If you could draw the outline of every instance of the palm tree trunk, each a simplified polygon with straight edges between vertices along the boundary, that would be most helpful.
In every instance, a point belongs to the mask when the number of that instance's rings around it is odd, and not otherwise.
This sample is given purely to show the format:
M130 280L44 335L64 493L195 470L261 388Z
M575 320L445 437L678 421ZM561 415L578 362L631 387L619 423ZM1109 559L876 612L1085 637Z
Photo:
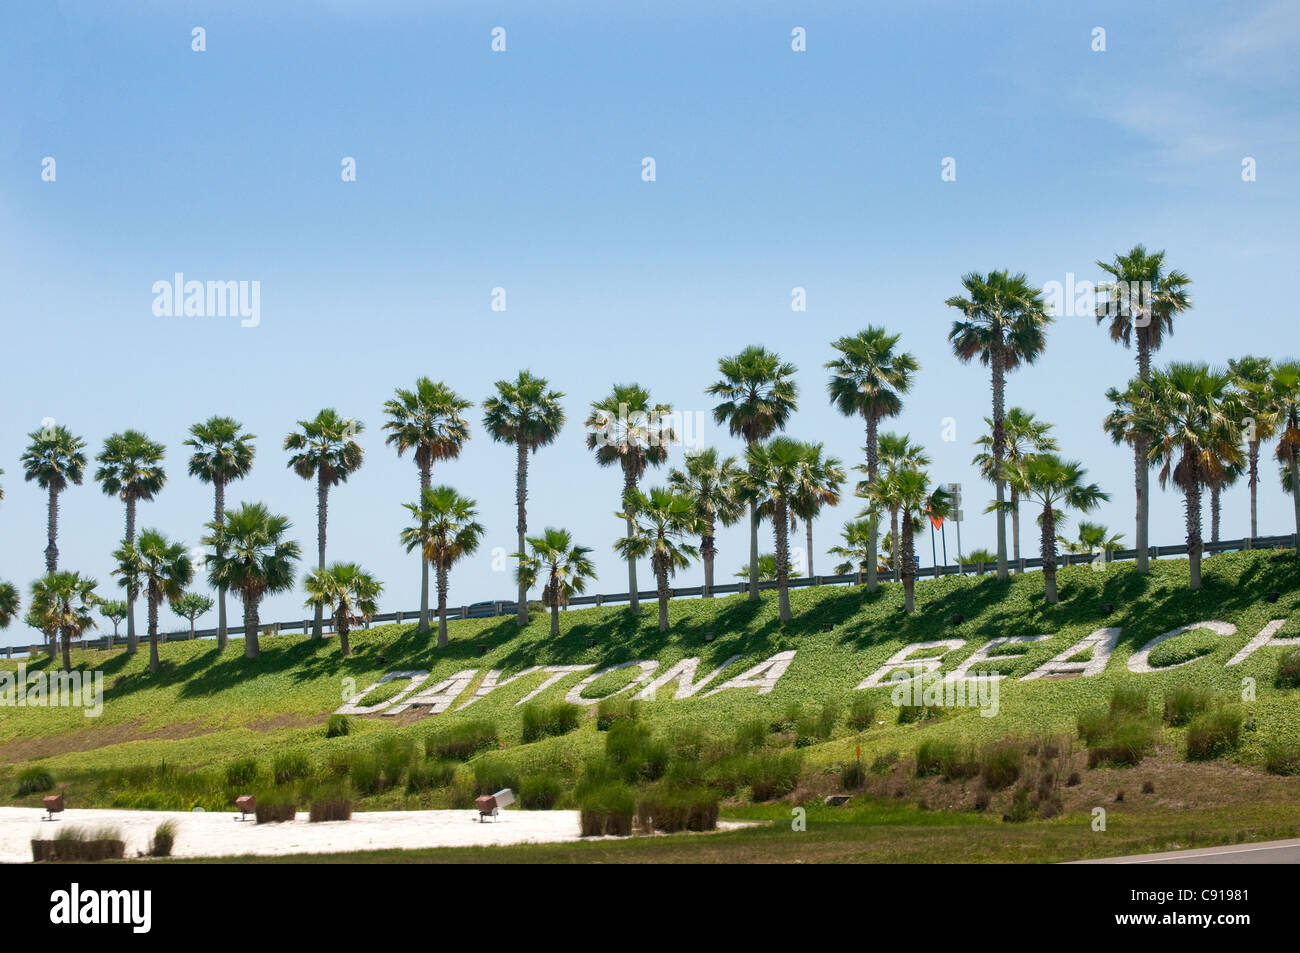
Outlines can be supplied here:
M525 442L521 437L517 442L517 465L516 486L518 553L525 553L527 522L526 513L528 450ZM516 623L520 626L528 625L527 586L521 581L518 586Z
M439 565L436 573L437 595L438 627L438 640L437 644L439 648L445 648L448 644L447 619L447 607L448 573L446 567Z
M1003 463L1005 452L1005 371L1003 354L1000 346L994 345L992 356L993 428L992 450L994 457L994 472L997 505L997 579L1002 580L1008 579L1005 500L1006 496L1006 483L1003 472Z
M1300 541L1300 454L1293 448L1287 465L1290 473L1297 540ZM1293 413L1292 428L1296 427L1295 417ZM1300 555L1300 546L1297 546L1297 554Z
M758 518L755 500L750 500L748 504L750 537L750 552L749 575L747 595L747 601L759 601L759 571ZM747 449L752 446L755 441L747 441Z
M148 595L147 621L148 627L148 635L150 646L150 658L149 669L151 673L156 673L159 667L158 636L158 614L160 597L155 593L151 591Z
M422 535L420 550L421 554L421 600L420 619L418 627L418 634L427 636L429 629L429 563L424 554L423 545L428 534L428 520L423 518L421 523ZM421 463L420 468L420 502L423 507L424 492L431 487L431 466L427 463Z
M1149 569L1149 505L1150 501L1149 482L1149 444L1146 436L1138 434L1134 442L1136 489L1136 526L1135 530L1137 555L1136 568L1139 573L1147 573ZM1150 348L1144 332L1139 331L1137 338L1137 358L1140 381L1148 381L1150 374Z
M227 590L224 585L217 588L218 626L217 638L219 651L225 651L228 642L227 601ZM224 480L218 477L214 481L214 522L219 527L224 526Z
M879 468L878 437L878 420L869 414L866 422L868 483L869 487L874 487L877 481ZM869 518L867 582L868 591L876 591L878 587L878 519L874 513ZM811 568L811 524L809 524L809 562Z
M57 537L58 533L58 489L52 484L48 489L47 545L45 552L47 574L52 574L57 571L58 557Z
M900 577L899 572L900 567L899 556L901 549L899 530L899 511L897 507L891 509L891 567L893 571L895 581L899 581Z
M324 570L326 562L326 546L328 495L329 488L326 478L325 468L321 466L317 471L318 485L317 489L318 497L318 569ZM315 608L312 639L323 639L323 605L318 603Z
M1201 554L1202 550L1200 480L1199 469L1193 464L1189 469L1187 485L1185 491L1185 507L1190 578L1189 583L1190 590L1198 590L1201 585Z
M550 603L551 614L550 623L550 635L554 638L558 638L560 634L558 592L558 581L552 581L550 584L551 594Z
M633 517L628 511L628 494L636 488L637 482L634 471L625 466L624 473L624 512L627 513L626 519L627 523L626 536L630 540L635 536L635 525ZM639 612L639 602L637 586L636 565L635 558L629 555L628 560L629 610L634 614Z
M245 644L245 657L250 659L257 658L260 653L259 632L260 626L258 598L244 593L243 600L244 632Z
M700 552L704 567L704 598L713 598L714 570L714 561L716 553L715 538L715 521L711 518L706 520L705 531L701 538Z
M1211 487L1211 539L1212 543L1219 543L1220 533L1221 487L1217 484Z
M138 649L138 640L135 628L135 603L138 593L135 587L128 586L126 595L128 611L127 616L127 654L134 654ZM135 540L136 504L134 497L128 496L126 503L126 534L125 539L128 546L133 544Z
M901 549L902 565L902 576L905 598L905 611L910 614L915 610L914 592L916 572L916 565L913 524L910 514L903 520Z
M658 603L658 621L659 631L666 632L669 628L668 610L669 590L666 557L657 553L654 562L657 587Z
M778 496L773 519L775 532L776 560L776 576L778 592L779 617L783 622L792 620L788 591L789 563L788 533L789 521L787 499Z
M1010 486L1010 502L1012 525L1013 558L1018 567L1021 556L1020 551L1019 492L1017 486Z
M339 614L336 622L339 639L341 655L346 658L351 655L349 635L349 621L348 614L345 612Z
M62 633L61 644L62 650L62 665L64 672L71 673L70 649L71 633L69 627L62 627ZM51 645L54 644L52 639Z
M1049 504L1045 506L1041 522L1041 555L1043 563L1043 572L1045 584L1045 601L1049 604L1056 604L1058 600L1055 534L1055 523L1052 508Z
M1258 464L1260 443L1258 439L1249 442L1249 471L1248 482L1250 497L1250 535L1253 540L1257 535L1257 502L1258 480Z

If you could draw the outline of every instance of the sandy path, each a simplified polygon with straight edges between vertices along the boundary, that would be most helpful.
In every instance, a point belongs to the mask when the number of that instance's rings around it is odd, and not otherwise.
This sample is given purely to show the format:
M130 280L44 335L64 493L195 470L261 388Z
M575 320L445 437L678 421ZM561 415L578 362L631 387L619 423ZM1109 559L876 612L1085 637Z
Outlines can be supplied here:
M54 837L60 828L73 826L91 830L106 826L116 828L126 843L126 856L133 857L145 850L157 826L168 819L176 822L175 857L217 857L243 854L264 855L355 851L373 849L495 845L579 841L578 811L504 811L498 820L478 823L474 810L356 812L350 821L310 823L302 811L294 822L257 825L252 819L240 823L234 813L200 813L98 809L66 810L54 821L41 821L42 812L35 808L0 807L0 862L31 862L30 839ZM719 830L742 825L719 822Z

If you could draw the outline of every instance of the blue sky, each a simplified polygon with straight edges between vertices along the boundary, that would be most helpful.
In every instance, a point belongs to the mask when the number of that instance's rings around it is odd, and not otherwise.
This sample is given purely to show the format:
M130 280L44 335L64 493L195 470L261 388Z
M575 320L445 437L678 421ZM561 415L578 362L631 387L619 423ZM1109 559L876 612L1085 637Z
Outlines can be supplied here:
M1297 256L1299 10L1296 3L1005 4L913 3L890 9L849 4L666 3L635 11L591 5L336 3L10 3L0 15L0 302L7 356L0 382L0 577L25 586L42 570L46 500L17 464L28 434L49 416L84 436L95 453L108 433L135 426L168 445L169 485L139 520L193 544L211 510L210 489L185 476L187 426L214 413L234 415L259 437L256 470L229 498L263 500L291 517L306 552L315 552L313 488L286 469L281 441L294 422L330 405L365 422L366 467L331 496L330 557L359 561L386 582L385 610L418 606L419 563L396 543L417 484L415 466L382 444L380 407L394 389L429 374L480 403L496 380L527 366L566 393L570 425L532 464L530 526L563 525L597 552L600 591L616 591L627 576L613 553L620 477L597 467L582 443L585 408L617 381L638 381L685 412L708 411L718 356L761 342L798 365L802 402L788 431L858 463L863 427L827 406L824 365L833 339L874 323L899 331L924 368L896 428L927 444L936 478L966 485L965 547L994 545L971 455L990 402L986 370L957 363L944 340L962 273L1002 267L1025 272L1037 283L1099 277L1094 262L1143 241L1193 277L1194 305L1159 358L1222 361L1239 353L1298 354L1291 294ZM1007 399L1053 421L1065 455L1082 459L1113 499L1098 517L1132 542L1131 457L1101 434L1105 389L1133 374L1133 359L1088 318L1062 317L1051 329L1044 359L1010 377ZM513 452L486 438L474 409L474 435L460 460L437 467L435 477L478 499L488 534L481 554L453 571L452 604L512 595L511 578L492 569L492 548L514 549ZM60 561L112 585L108 554L121 536L122 506L89 483L63 495ZM261 282L261 325L243 329L236 318L154 317L152 284L180 272L193 279ZM1269 463L1260 499L1261 533L1290 531L1290 511ZM1153 543L1182 541L1180 498L1154 490ZM817 568L831 569L824 551L859 506L851 497L816 524ZM729 576L748 556L744 528L720 537L719 576ZM1225 497L1224 535L1248 531L1245 487ZM269 599L265 621L302 616L298 593ZM357 159L357 182L340 181L342 157ZM791 312L793 287L807 288L808 311ZM790 50L792 28L807 30L807 52ZM642 157L656 158L657 181L641 181ZM940 181L942 158L956 159L957 181ZM506 288L507 311L490 310L492 288ZM489 49L494 26L506 28L506 52ZM1257 160L1258 181L1241 181L1244 156ZM3 638L25 644L35 635L16 624ZM193 27L206 29L206 52L191 50ZM57 181L41 181L44 157L56 159ZM1106 52L1090 49L1097 26L1106 29ZM940 439L946 417L956 420L957 441ZM705 440L739 451L723 430Z

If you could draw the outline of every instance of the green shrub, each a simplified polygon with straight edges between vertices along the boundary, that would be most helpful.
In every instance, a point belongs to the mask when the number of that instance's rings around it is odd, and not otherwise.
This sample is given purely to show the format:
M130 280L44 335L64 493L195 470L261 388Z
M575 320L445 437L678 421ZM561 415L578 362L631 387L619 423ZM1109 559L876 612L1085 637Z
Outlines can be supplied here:
M848 721L849 725L859 731L866 730L873 726L876 720L877 704L876 699L865 693L856 693L853 697L849 707Z
M447 787L451 784L455 776L456 762L446 761L412 759L407 770L407 781L406 792L410 794Z
M519 799L520 808L530 810L552 810L563 793L563 782L558 776L552 773L525 776L520 782Z
M598 731L607 731L616 722L622 720L636 721L639 716L639 701L624 697L602 700L597 706L596 725Z
M583 792L579 799L581 836L628 836L631 832L636 809L636 792L628 785L612 783L592 788Z
M968 758L962 746L952 741L933 739L928 739L918 747L916 755L916 777L939 775L946 780L956 780L972 777L979 771L979 764Z
M901 753L896 750L892 750L884 754L876 757L873 761L870 768L871 773L877 775L882 775L890 773L901 758Z
M1004 822L1019 823L1028 821L1032 814L1033 806L1031 802L1031 788L1027 785L1020 785L1014 792L1009 812L1003 816Z
M898 724L907 724L930 720L936 720L942 718L945 711L939 706L913 705L900 705L898 709L898 715L897 720Z
M791 751L781 752L760 752L747 756L743 764L743 781L750 786L753 799L757 801L766 801L781 797L794 790L798 782L802 765L802 759L799 753Z
M524 707L522 714L522 741L527 744L545 737L563 735L577 728L583 711L582 706L562 702L554 704L533 703Z
M149 856L158 857L170 857L175 841L176 825L174 821L168 820L159 825L156 829L148 849Z
M54 788L55 784L54 778L48 769L42 766L31 766L20 771L17 776L17 792L16 796L20 797L30 794L48 791Z
M276 784L281 785L304 779L311 775L311 765L310 760L306 754L301 752L286 752L275 756L273 763L273 776Z
M427 737L425 741L425 751L428 756L442 760L452 759L462 761L466 761L481 751L498 747L499 741L498 730L495 723L489 719L480 719L456 724Z
M1192 721L1195 716L1205 711L1212 705L1213 693L1206 688L1183 684L1177 686L1166 694L1164 709L1164 720L1172 726L1182 726Z
M1104 764L1127 766L1138 764L1154 747L1157 739L1157 727L1149 717L1128 715L1113 719L1106 735L1098 745L1089 747L1088 766L1094 768Z
M227 766L225 773L227 785L233 788L244 788L254 783L258 775L258 765L255 759L250 758L239 760Z
M740 723L736 730L735 740L737 748L741 750L749 750L762 747L766 744L769 732L769 726L767 720L760 718L750 718Z
M862 767L861 762L856 760L848 762L841 768L840 779L841 788L848 790L859 789L865 781L865 771Z
M1111 728L1111 715L1106 709L1093 709L1080 714L1077 720L1078 732L1081 739L1090 747L1101 743L1109 733Z
M481 795L492 794L507 787L515 792L520 790L520 778L517 767L499 756L495 757L486 756L475 761L473 767L476 794Z
M30 841L34 861L89 862L112 859L122 859L125 851L125 843L117 829L107 828L91 831L74 827L65 827L52 839L34 839Z
M326 738L330 739L350 735L352 728L352 721L348 716L340 714L332 714L327 721L326 730Z
M1000 790L1016 782L1020 776L1022 757L1021 746L1013 741L1002 741L990 745L981 750L980 763L980 776L985 786L990 790Z
M800 720L804 718L803 705L796 700L788 703L781 717L770 721L769 726L770 733L782 733L796 731Z
M345 786L334 786L316 792L312 797L309 808L309 822L316 823L321 822L350 820L353 806Z
M716 829L718 810L718 795L707 788L677 788L665 785L655 785L644 792L638 800L635 821L637 829L648 834L657 831L668 833L686 830L701 831Z
M1268 746L1265 753L1265 767L1268 772L1277 775L1289 776L1300 775L1300 743L1292 742L1275 742Z
M1219 757L1235 748L1239 742L1243 718L1242 710L1237 705L1227 705L1198 714L1190 723L1187 730L1187 760L1205 760Z
M1115 716L1123 714L1145 715L1149 707L1147 689L1137 684L1128 683L1119 685L1112 689L1109 705L1110 715Z
M1300 648L1287 653L1279 660L1275 678L1275 686L1280 689L1286 689L1300 687Z
M296 799L289 795L278 792L269 792L256 797L255 810L256 823L260 824L265 823L294 821L296 814Z

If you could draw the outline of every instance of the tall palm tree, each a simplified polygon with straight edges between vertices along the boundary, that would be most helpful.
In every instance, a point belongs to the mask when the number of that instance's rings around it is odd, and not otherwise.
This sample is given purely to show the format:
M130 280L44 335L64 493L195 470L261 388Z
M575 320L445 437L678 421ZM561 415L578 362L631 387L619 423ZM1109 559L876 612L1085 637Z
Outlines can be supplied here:
M496 382L497 393L484 401L484 426L492 438L498 442L515 444L516 452L516 491L518 551L525 551L527 525L526 503L528 492L527 478L529 454L554 442L565 422L566 415L561 403L565 394L549 388L549 382L524 369L514 381L504 380ZM516 624L524 627L528 622L527 595L525 587L519 582Z
M155 673L159 669L158 638L159 609L164 600L173 604L182 597L193 576L193 565L183 543L169 541L159 530L145 529L136 542L124 542L115 555L120 572L124 570L136 576L140 580L147 599L148 631L150 646L150 671Z
M1211 543L1219 543L1223 491L1235 484L1245 471L1247 462L1243 459L1234 461L1218 461L1207 481L1207 485L1210 490L1211 528Z
M21 458L26 482L34 482L48 493L47 542L45 553L47 575L56 573L58 564L58 549L57 545L59 504L58 497L70 484L82 485L87 460L84 451L86 446L85 441L60 424L32 432L28 435L31 442Z
M336 562L327 568L319 568L306 577L304 584L308 597L305 604L309 607L328 609L339 637L341 655L347 657L351 655L349 636L351 626L360 624L374 617L378 611L378 598L383 588L381 583L355 563Z
M0 629L7 628L20 611L20 598L18 589L11 583L0 581Z
M881 420L897 416L902 410L902 396L907 393L920 366L913 354L895 351L901 335L891 335L883 327L869 326L854 336L841 338L831 344L842 355L824 366L833 373L828 382L830 401L846 416L862 416L866 427L866 482L869 487L879 476L878 426ZM877 562L876 553L878 530L873 516L867 563L867 584L870 591L877 589Z
M721 398L721 402L712 409L716 424L726 423L731 435L745 440L747 454L756 445L784 428L797 407L797 387L793 379L797 369L793 364L783 361L778 354L758 345L750 345L736 355L719 359L719 370L722 378L706 389L707 394ZM750 577L747 597L751 601L758 601L758 517L755 505L751 502L749 514L750 534Z
M1055 452L1058 448L1057 441L1049 435L1053 425L1037 419L1033 413L1018 407L1013 407L1008 410L1004 426L1004 439L1005 461L1010 464L1017 464L1026 454ZM980 468L981 476L990 481L994 479L995 463L992 451L992 420L986 417L985 422L990 432L981 436L975 442L982 450L973 458L972 463ZM1009 486L1009 498L1008 505L1012 521L1012 558L1018 562L1020 558L1019 488L1012 482Z
M737 523L744 512L744 505L737 495L737 483L742 472L734 456L720 458L717 449L712 447L686 454L684 470L674 469L669 473L668 482L670 487L688 497L693 503L695 515L699 519L701 540L699 551L704 567L704 598L713 598L714 568L716 554L715 535L718 523L725 527Z
M790 502L798 488L801 470L812 453L809 445L782 435L764 443L753 443L746 455L747 470L740 483L743 498L755 507L756 515L771 519L774 527L777 588L780 620L792 620L788 592L790 569L789 548Z
M1279 439L1277 457L1283 468L1284 474L1283 487L1291 492L1295 519L1295 532L1300 538L1300 361L1287 361L1275 366L1269 388L1269 395L1278 421Z
M43 630L61 636L63 670L71 673L70 648L71 641L82 637L84 633L96 627L92 609L100 601L94 590L97 585L95 580L70 571L61 571L47 574L33 583L31 605L26 619Z
M385 403L385 412L388 418L382 428L388 433L386 443L395 446L399 457L411 449L419 472L421 500L430 487L432 465L438 461L457 458L469 436L469 425L463 415L474 404L452 391L446 384L421 376L412 390L398 389L394 398ZM429 631L429 562L421 555L421 611L418 632L426 636Z
M183 444L194 449L187 466L189 474L214 487L214 522L221 525L224 521L225 503L225 489L229 483L246 477L251 471L255 454L254 435L242 432L242 424L230 417L214 416L205 421L191 426L190 436ZM226 592L223 586L217 592L218 624L217 628L218 648L223 651L228 643Z
M1245 463L1240 447L1242 410L1230 373L1201 364L1175 362L1153 373L1147 382L1149 411L1158 437L1148 452L1152 461L1162 465L1158 478L1163 489L1171 478L1184 495L1191 590L1199 589L1201 583L1202 527L1201 489L1222 479L1224 468Z
M686 536L700 531L700 523L693 500L684 493L661 487L653 487L647 494L635 488L629 494L627 513L615 515L622 517L630 514L634 520L635 535L617 540L614 548L627 559L650 557L657 586L659 631L668 631L669 578L688 566L699 554L698 549L684 541Z
M162 463L165 452L165 446L149 439L144 433L130 429L107 437L102 452L95 458L100 465L94 475L106 495L118 497L125 504L125 543L132 546L135 542L137 506L138 502L152 500L165 484L166 474ZM134 611L135 593L128 588L127 653L134 653L137 648Z
M1250 535L1252 539L1258 535L1257 504L1259 477L1259 457L1261 444L1275 436L1279 422L1275 407L1269 397L1269 386L1272 379L1273 365L1271 359L1252 356L1228 360L1228 367L1233 376L1249 426L1246 430L1248 487L1250 496Z
M320 411L313 420L299 420L297 430L287 435L284 441L284 450L293 452L287 466L305 480L315 479L317 484L318 533L318 569L325 569L329 489L345 481L363 465L365 451L356 438L365 428L361 421L340 416L334 408L327 408ZM312 638L322 638L323 605L316 605Z
M423 559L435 567L436 575L438 626L438 648L446 647L448 643L446 611L450 567L459 560L476 552L485 530L476 520L475 501L461 495L451 486L439 486L425 490L419 503L404 504L417 520L417 524L402 531L401 540L408 552L420 547Z
M1064 461L1053 453L1029 454L1007 468L1008 481L1019 487L1022 494L1043 507L1039 517L1041 548L1045 586L1045 601L1049 604L1057 604L1057 527L1064 519L1063 508L1067 507L1082 512L1088 512L1110 497L1095 484L1084 484L1086 469L1078 461Z
M809 444L807 455L800 466L797 486L790 500L791 528L795 528L796 518L803 520L806 537L806 574L811 578L814 574L813 522L824 506L835 506L840 501L840 489L846 477L841 461L837 458L823 455L823 444Z
M921 469L930 465L931 460L923 446L912 442L910 436L889 432L879 435L879 449L880 465L887 475L903 469ZM893 507L890 511L891 521L890 537L893 542L889 548L891 571L895 573L895 580L898 580L900 540L899 510ZM870 500L870 481L859 481L854 495ZM866 473L866 466L859 465L854 468Z
M950 297L945 304L958 310L964 317L953 322L948 338L958 359L966 363L977 357L992 370L992 435L993 477L996 489L997 543L997 578L1005 580L1008 576L1006 534L1006 483L1003 472L1006 448L1005 421L1005 375L1022 365L1034 363L1045 347L1045 329L1053 319L1047 312L1040 290L1032 287L1023 273L1013 275L1005 270L986 274L970 273L961 278L968 295Z
M1175 319L1192 305L1187 290L1192 282L1188 275L1178 270L1165 270L1165 251L1149 252L1140 243L1126 253L1116 254L1111 262L1096 262L1113 280L1098 289L1106 300L1098 300L1096 317L1098 324L1108 322L1109 338L1127 348L1136 344L1138 380L1144 384L1150 378L1151 354L1160 348L1166 336L1173 334ZM1135 473L1137 570L1146 574L1149 565L1150 445L1147 434L1138 432L1133 440Z
M661 466L668 458L669 448L678 435L663 422L672 412L672 405L655 403L648 390L637 384L616 384L609 395L591 405L592 410L584 425L588 431L586 442L588 449L594 450L599 466L620 466L624 478L623 505L627 527L626 534L629 539L635 535L635 523L628 502L649 465ZM635 557L628 556L629 608L632 613L639 612Z
M530 537L527 542L531 552L515 554L519 561L517 572L526 589L531 588L544 575L542 604L551 610L550 633L552 637L559 637L559 610L575 594L584 593L588 581L596 579L595 567L589 556L591 548L573 545L571 534L566 530L547 527L540 537Z
M243 606L245 658L256 658L259 654L260 605L264 597L293 589L295 579L295 564L301 555L301 546L285 537L292 525L287 517L271 513L264 503L244 503L227 514L224 523L212 522L206 525L211 534L203 539L203 545L212 547L213 551L207 558L210 585L239 592Z

